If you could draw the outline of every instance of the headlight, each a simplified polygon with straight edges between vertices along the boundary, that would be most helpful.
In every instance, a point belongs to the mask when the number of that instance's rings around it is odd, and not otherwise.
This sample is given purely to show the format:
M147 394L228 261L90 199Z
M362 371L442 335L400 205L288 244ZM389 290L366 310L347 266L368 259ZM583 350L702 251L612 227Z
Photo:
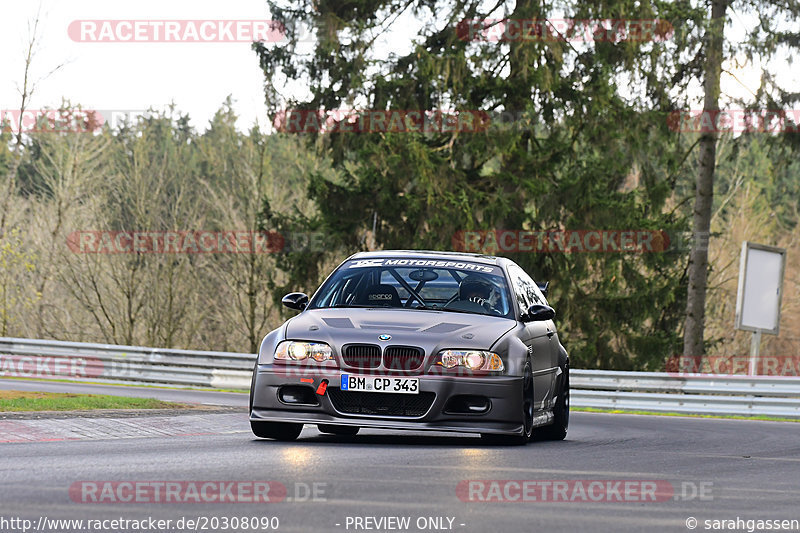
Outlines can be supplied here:
M446 368L452 368L460 364L461 360L461 356L448 351L443 353L440 355L441 360L437 363Z
M302 361L310 358L317 362L323 362L329 360L333 360L332 350L328 345L323 343L296 341L283 341L278 345L274 356L275 360L294 361Z
M498 354L486 351L470 350L443 350L438 355L435 364L448 369L458 366L462 366L470 370L493 371L499 372L505 370L502 360Z
M290 358L297 361L306 359L309 355L309 348L306 344L300 343L293 343L289 345L287 352Z
M469 352L463 356L463 365L472 370L477 370L481 368L485 364L485 359L484 355L480 352Z

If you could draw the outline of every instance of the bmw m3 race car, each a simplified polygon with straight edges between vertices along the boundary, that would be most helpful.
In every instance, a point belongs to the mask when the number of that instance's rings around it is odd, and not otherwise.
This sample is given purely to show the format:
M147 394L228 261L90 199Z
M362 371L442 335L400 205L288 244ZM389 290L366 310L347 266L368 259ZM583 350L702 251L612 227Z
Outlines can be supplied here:
M424 251L381 251L354 254L335 269L311 298L301 292L285 295L283 305L301 312L263 338L253 374L250 396L250 420L253 433L258 437L294 441L305 424L316 424L321 432L354 436L360 428L476 432L489 441L522 444L534 439L562 440L566 436L569 419L569 358L557 335L553 321L555 313L546 301L547 285L537 285L526 272L510 259L472 254Z

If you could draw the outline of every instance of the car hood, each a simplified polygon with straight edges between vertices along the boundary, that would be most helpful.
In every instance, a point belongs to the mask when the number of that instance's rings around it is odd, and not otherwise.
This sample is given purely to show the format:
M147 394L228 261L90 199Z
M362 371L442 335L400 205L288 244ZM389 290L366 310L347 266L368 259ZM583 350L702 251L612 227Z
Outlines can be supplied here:
M381 308L332 308L308 310L286 322L286 338L292 340L322 341L328 343L337 353L341 353L341 345L353 343L414 346L422 347L428 356L446 348L455 348L488 350L502 336L517 324L513 319L483 315L440 311L387 309ZM379 340L379 335L391 335L391 339L384 341Z

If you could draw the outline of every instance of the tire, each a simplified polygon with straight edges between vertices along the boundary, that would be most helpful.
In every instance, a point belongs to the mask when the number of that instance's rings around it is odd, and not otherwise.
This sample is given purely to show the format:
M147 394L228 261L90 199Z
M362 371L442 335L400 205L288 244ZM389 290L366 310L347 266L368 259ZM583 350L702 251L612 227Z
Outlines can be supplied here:
M550 440L555 441L564 440L567 434L569 422L569 398L570 394L569 375L569 365L565 363L563 371L561 382L562 383L554 410L554 419L552 424L538 429L534 433L534 439L540 441Z
M524 445L532 439L533 433L534 403L534 385L532 369L530 358L528 358L523 369L522 390L522 411L523 433L516 435L481 434L481 438L488 444L509 445Z
M282 422L251 421L251 430L257 437L283 441L295 441L300 434L303 428L303 424Z
M357 426L346 426L340 425L322 424L318 424L318 429L320 432L330 434L342 436L353 436L358 433L360 428Z

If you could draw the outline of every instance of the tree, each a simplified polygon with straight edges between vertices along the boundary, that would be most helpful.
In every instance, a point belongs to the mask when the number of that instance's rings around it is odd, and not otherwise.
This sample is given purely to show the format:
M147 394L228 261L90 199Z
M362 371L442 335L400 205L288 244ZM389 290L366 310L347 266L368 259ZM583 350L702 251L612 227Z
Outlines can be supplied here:
M207 214L211 229L222 232L241 231L252 232L252 243L262 242L261 249L254 243L251 253L218 254L209 258L208 269L216 289L214 295L208 295L218 323L231 327L245 339L243 343L235 341L237 346L244 344L250 353L255 353L267 328L268 322L274 315L269 288L270 275L274 270L273 252L278 244L272 233L264 232L264 241L256 241L255 235L259 232L259 215L263 199L274 192L275 182L271 158L271 142L256 126L246 135L238 132L235 127L236 117L232 109L232 100L228 98L212 120L209 128L197 141L201 159L202 185L206 194Z
M61 282L90 316L106 342L121 344L139 344L172 347L190 345L203 325L203 317L207 313L200 274L206 259L199 254L182 254L131 250L126 252L106 248L97 253L75 253L63 246ZM203 220L202 195L197 183L197 153L193 141L194 134L188 126L188 117L155 112L116 132L106 131L102 134L113 139L113 149L100 179L95 179L92 199L87 199L80 221L84 226L70 229L111 235L115 232L158 232L194 230L200 228Z
M16 131L12 133L13 138L11 152L10 163L6 163L6 168L0 201L0 240L4 236L9 224L10 203L17 191L17 173L23 157L24 135L22 120L39 83L62 68L63 64L58 65L45 75L35 79L32 67L41 37L39 33L40 13L38 12L28 23L28 41L25 51L22 86L18 89L20 97L19 112ZM0 128L5 134L8 124L0 124ZM3 142L5 151L6 138L0 138ZM2 159L9 159L6 154Z
M716 163L716 149L718 134L712 129L701 134L699 145L699 167L697 171L695 198L692 225L694 239L688 265L688 287L683 350L684 356L702 356L704 352L704 334L706 291L708 276L708 248L713 200L714 178ZM720 79L722 68L725 18L729 0L711 0L711 15L705 37L706 42L703 72L704 102L704 111L715 115L719 109Z
M466 1L300 2L269 4L272 15L288 29L288 46L255 45L267 80L267 100L275 112L285 108L320 111L357 106L374 110L411 110L485 113L493 120L488 129L475 132L456 131L344 133L308 135L310 144L331 157L338 174L337 179L312 178L309 190L320 214L310 222L325 231L331 244L350 251L372 247L449 249L459 229L675 229L682 226L682 214L668 205L676 175L685 160L684 148L667 129L665 115L671 110L670 83L662 77L669 48L666 43L611 39L575 44L563 38L472 42L463 38L464 21L478 21L478 35L502 18L542 20L560 13L577 20L609 18L655 19L661 4L613 2L602 6L562 2L550 6L524 0L509 5ZM513 257L538 279L553 279L553 297L575 361L586 366L655 368L679 346L678 328L684 306L680 288L683 256L679 253L633 254L519 254ZM422 20L414 41L388 51L375 44L382 36ZM315 28L316 43L311 54L301 53L297 28L305 22ZM307 84L310 96L300 101L281 96L287 80ZM496 120L504 113L514 119L504 122ZM637 89L630 91L624 77Z
M29 243L34 244L38 251L39 261L34 292L38 297L35 320L31 325L37 339L60 333L60 321L56 316L64 311L56 304L50 291L64 263L65 242L78 211L93 187L103 180L103 174L109 163L108 155L111 140L109 135L94 135L86 124L81 124L76 131L49 131L33 132L28 135L27 149L28 153L18 170L18 182L21 194L28 195L42 208L33 210L29 217ZM84 116L79 106L74 107L64 104L58 112L59 116Z
M35 257L24 249L19 229L15 228L7 233L0 242L0 336L6 337L19 326L25 309L33 306L38 299L37 295L25 290L26 280L35 269Z
M800 33L792 26L800 17L800 4L767 1L761 2L726 0L710 0L710 9L703 36L703 43L694 62L703 66L697 77L703 84L703 115L710 117L715 125L721 95L720 84L725 59L734 59L737 53L744 54L749 61L758 56L765 65L762 71L762 83L749 106L757 114L770 110L780 109L800 100L800 93L789 93L780 88L765 67L780 51L790 55L800 44ZM713 207L715 170L718 164L717 155L718 131L713 127L702 132L699 139L699 153L692 227L694 238L688 266L687 301L683 348L684 356L702 356L705 352L705 319L708 276L708 248ZM727 14L732 11L742 19L759 22L746 29L746 39L739 43L727 42L724 29L728 23ZM745 104L734 99L732 103Z

